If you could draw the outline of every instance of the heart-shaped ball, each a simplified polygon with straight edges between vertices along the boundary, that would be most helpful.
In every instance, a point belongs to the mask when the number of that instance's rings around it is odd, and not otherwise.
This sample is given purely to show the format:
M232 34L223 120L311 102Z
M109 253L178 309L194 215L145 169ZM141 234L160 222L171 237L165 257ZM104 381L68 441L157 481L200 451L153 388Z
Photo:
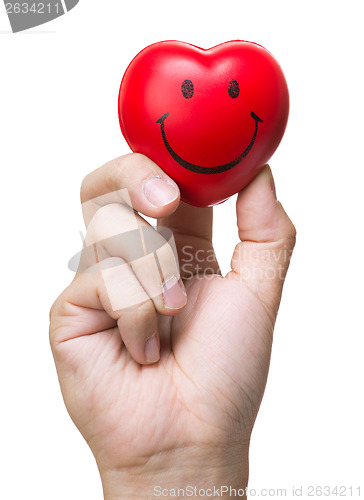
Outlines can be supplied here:
M182 200L196 206L205 207L219 204L246 186L265 165L279 145L286 127L289 110L289 95L286 80L276 59L263 47L255 43L243 41L233 41L224 43L209 49L203 49L180 41L162 41L146 47L132 60L124 75L119 92L119 114L121 130L132 151L146 155L161 167L180 187Z

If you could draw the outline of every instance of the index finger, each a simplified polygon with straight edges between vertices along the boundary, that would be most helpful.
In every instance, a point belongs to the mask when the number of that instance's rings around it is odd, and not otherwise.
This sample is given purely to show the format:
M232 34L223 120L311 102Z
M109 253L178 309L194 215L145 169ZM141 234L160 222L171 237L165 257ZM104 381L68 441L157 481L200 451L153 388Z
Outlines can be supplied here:
M174 212L180 201L179 187L157 164L145 156L137 153L133 153L114 159L87 175L82 182L81 191L81 199L86 226L88 225L96 211L102 206L114 203L127 203L135 210L147 216L155 218L165 217Z

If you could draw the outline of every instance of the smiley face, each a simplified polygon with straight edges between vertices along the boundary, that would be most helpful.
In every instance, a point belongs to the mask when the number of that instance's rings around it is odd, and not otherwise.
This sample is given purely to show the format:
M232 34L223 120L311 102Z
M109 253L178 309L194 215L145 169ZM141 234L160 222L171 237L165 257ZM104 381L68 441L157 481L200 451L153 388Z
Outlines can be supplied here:
M221 202L247 185L270 158L283 136L288 116L289 100L287 87L282 71L274 58L262 47L251 42L233 41L206 50L181 42L162 42L149 46L136 56L127 69L121 85L119 99L119 115L122 132L133 151L144 154L160 166L180 187L182 200L196 206L210 206Z
M164 114L156 123L159 123L163 140L167 150L173 159L180 165L186 169L193 172L203 174L215 174L224 172L236 166L248 155L254 144L258 130L258 123L264 122L253 112L250 113L255 122L255 128L253 136L250 142L244 151L235 159L225 164L214 167L205 167L186 161L177 154L170 145L166 136L164 122L169 115L169 113Z
M167 150L173 159L184 168L195 173L208 174L215 174L224 172L236 166L248 155L254 144L257 136L258 128L258 123L263 123L263 119L259 118L252 110L251 115L255 123L254 133L250 142L243 152L235 159L225 164L212 167L206 167L194 164L183 159L175 152L169 143L166 135L164 122L168 118L169 114L168 112L164 114L158 119L156 123L160 124L160 128L162 137ZM182 94L185 99L192 99L194 94L194 86L192 80L187 79L182 82L181 89ZM229 96L233 99L239 98L240 90L239 83L234 79L229 82L227 89Z

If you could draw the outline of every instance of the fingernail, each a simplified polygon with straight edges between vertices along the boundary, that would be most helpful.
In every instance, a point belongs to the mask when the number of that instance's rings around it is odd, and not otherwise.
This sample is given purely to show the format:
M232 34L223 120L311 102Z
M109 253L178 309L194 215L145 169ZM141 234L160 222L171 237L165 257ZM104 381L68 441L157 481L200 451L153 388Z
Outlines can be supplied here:
M185 306L187 302L187 296L181 279L175 276L167 280L163 285L163 291L164 301L166 309L179 309Z
M145 344L145 354L146 362L149 363L155 363L159 360L160 356L159 342L158 341L157 334L154 334L153 336L148 339L147 340Z
M144 194L147 199L154 207L159 208L164 206L168 204L177 199L178 195L177 189L172 185L160 178L154 177L144 182L143 186L143 190Z

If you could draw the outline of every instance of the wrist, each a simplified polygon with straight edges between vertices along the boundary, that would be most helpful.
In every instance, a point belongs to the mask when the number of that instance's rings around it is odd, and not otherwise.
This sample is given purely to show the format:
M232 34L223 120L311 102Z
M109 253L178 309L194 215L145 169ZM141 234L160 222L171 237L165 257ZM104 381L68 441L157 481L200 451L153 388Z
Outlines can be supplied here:
M140 465L118 469L105 469L99 467L104 493L104 500L130 500L146 498L161 498L166 499L181 496L192 498L200 498L205 491L205 496L213 497L218 493L220 498L234 498L239 495L231 496L229 491L246 489L248 480L248 449L244 448L232 450L228 449L224 451L212 448L207 453L202 453L194 448L163 452L141 461Z

